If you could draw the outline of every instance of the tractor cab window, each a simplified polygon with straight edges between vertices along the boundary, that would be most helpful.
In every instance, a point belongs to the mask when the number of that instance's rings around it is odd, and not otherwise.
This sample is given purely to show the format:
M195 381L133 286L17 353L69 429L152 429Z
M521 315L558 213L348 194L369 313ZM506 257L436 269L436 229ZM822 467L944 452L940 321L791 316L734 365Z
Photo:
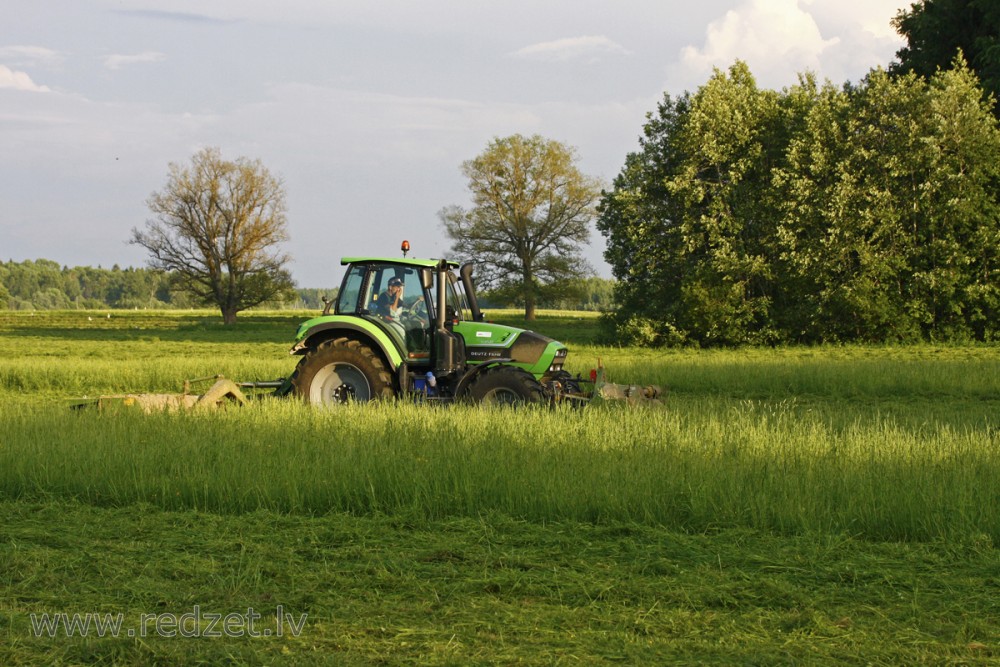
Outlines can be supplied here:
M446 307L450 308L450 312L454 314L454 318L459 320L468 319L465 315L466 310L463 305L465 301L464 297L457 288L459 284L455 275L450 272L444 275L447 275L446 294ZM437 290L436 285L431 295L433 308L433 312L437 313Z
M336 314L354 314L358 309L358 301L364 280L366 267L362 266L354 266L345 277L342 288L339 294L336 306Z
M417 267L394 265L374 265L371 272L370 291L371 299L367 309L373 313L386 317L395 317L403 311L426 311L426 298L423 291Z
M473 321L472 313L463 283L458 278L451 276L450 282L457 295L457 299L459 304L458 312L460 312L460 319L464 321Z
M465 321L471 320L471 312L469 308L465 293L458 278L453 274L449 272L448 277L449 281L448 300L457 315L457 319Z

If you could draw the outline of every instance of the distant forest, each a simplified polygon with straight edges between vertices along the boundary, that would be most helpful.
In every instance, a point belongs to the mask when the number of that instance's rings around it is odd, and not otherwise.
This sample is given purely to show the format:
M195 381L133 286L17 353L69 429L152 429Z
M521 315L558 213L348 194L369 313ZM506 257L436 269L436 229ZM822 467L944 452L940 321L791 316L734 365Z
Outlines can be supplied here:
M0 262L0 308L19 310L102 309L186 309L204 306L183 292L174 289L170 274L153 269L137 268L68 267L47 259ZM297 288L295 300L263 304L263 308L286 309L322 309L322 295L333 298L338 290L334 288Z
M185 309L204 307L186 293L174 289L170 274L155 269L139 268L66 267L50 259L0 262L0 309L19 310L113 309ZM576 310L608 310L613 308L614 280L592 277L574 281L561 297L540 305L545 308ZM323 309L322 297L335 298L338 288L296 288L296 300L263 304L262 309ZM479 298L484 307L516 307L522 305L504 295L485 293Z

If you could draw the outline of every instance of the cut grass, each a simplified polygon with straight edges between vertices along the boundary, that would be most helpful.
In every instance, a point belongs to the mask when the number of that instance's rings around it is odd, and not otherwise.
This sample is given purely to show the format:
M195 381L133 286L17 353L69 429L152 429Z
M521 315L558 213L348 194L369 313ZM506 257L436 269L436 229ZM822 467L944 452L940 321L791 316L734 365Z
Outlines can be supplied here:
M370 664L595 663L661 664L665 662L736 664L986 664L997 658L999 598L996 594L996 553L988 543L875 544L833 534L785 538L735 529L692 536L632 523L522 522L499 515L425 522L408 516L292 515L264 511L238 516L166 511L142 504L114 510L61 502L41 503L1 503L0 579L6 592L0 605L0 662L7 664ZM174 637L33 637L30 613L122 613L125 628L137 628L142 614L185 614L198 605L202 613L262 613L264 627L273 627L277 604L292 615L308 614L301 636L214 639Z

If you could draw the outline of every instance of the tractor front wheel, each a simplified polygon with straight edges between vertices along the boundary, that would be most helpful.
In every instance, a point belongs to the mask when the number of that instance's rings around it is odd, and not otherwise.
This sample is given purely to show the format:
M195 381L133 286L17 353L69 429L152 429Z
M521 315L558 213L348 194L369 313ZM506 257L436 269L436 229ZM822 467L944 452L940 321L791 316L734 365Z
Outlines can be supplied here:
M326 341L309 351L299 363L291 379L294 393L303 398L307 403L326 407L353 402L366 402L371 400L392 398L393 394L391 377L384 363L372 349L360 342L344 338L339 338Z
M468 394L473 401L488 404L504 405L537 404L545 403L545 399L542 388L533 375L519 368L510 366L499 366L485 371L475 379L469 387Z

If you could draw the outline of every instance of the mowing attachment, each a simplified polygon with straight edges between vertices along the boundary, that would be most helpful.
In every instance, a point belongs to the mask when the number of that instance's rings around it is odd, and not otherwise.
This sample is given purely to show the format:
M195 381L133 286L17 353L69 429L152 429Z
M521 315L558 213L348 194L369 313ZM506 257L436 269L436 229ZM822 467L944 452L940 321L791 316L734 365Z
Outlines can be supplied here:
M152 393L105 395L94 398L86 398L78 399L71 405L71 409L96 408L100 410L115 406L136 407L146 413L151 413L156 411L190 409L214 409L227 405L244 405L249 401L239 387L271 386L275 383L252 382L248 383L236 383L220 375L184 380L182 394L156 394ZM215 380L204 394L193 394L191 388L193 384L208 382Z
M659 385L631 385L610 383L605 380L605 369L599 357L597 367L591 370L589 381L579 376L574 377L565 372L556 376L555 380L544 385L546 392L551 398L553 405L564 402L580 406L607 401L624 401L633 406L642 404L651 405L661 404L664 396L664 390Z

